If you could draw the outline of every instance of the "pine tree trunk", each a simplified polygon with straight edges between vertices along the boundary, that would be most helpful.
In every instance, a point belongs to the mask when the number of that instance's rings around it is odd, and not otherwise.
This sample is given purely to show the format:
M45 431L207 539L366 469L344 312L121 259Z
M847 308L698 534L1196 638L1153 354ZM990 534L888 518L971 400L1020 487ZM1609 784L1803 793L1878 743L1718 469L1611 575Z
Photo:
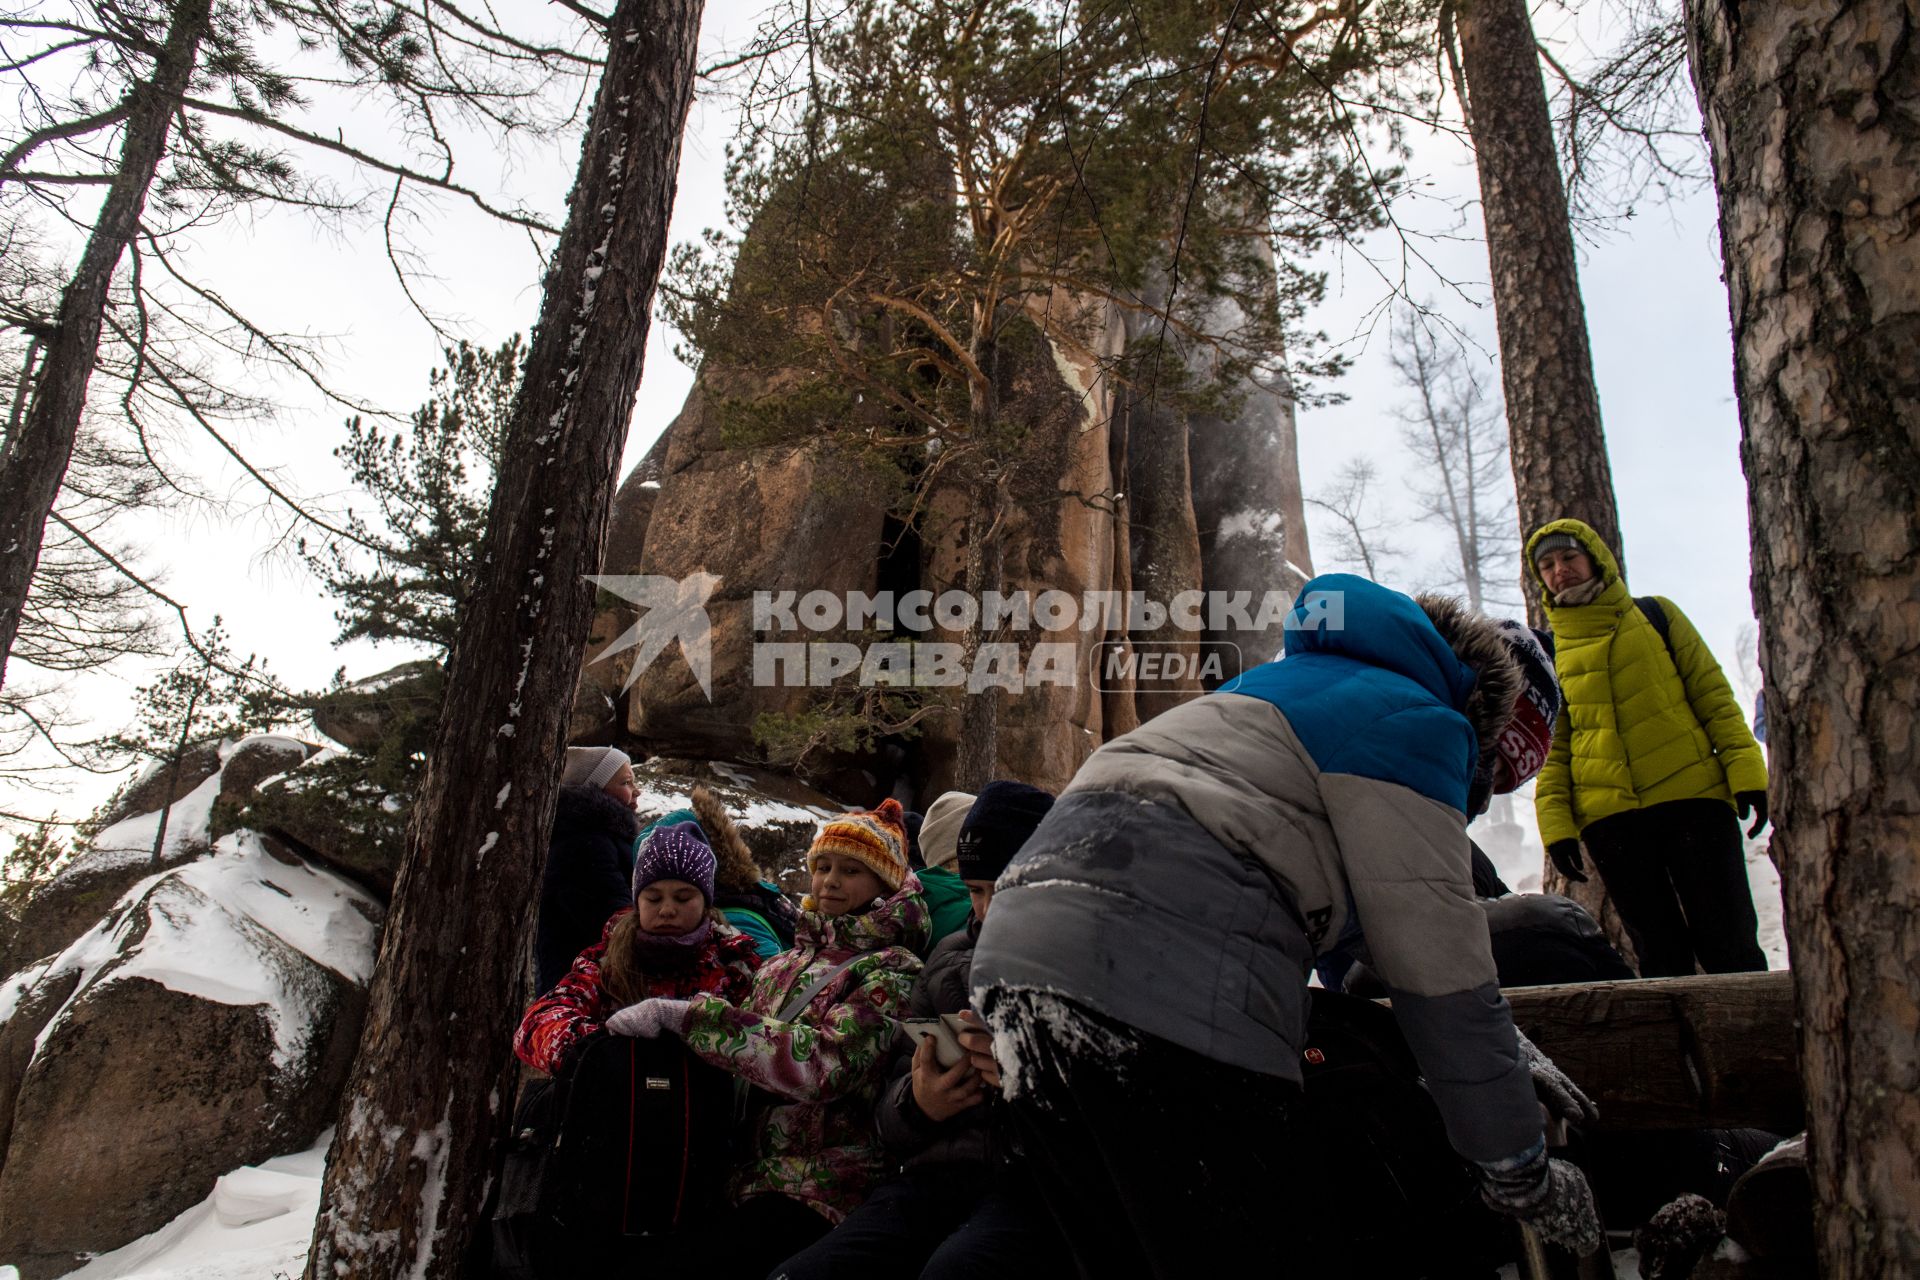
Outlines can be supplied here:
M1526 0L1466 0L1458 6L1456 21L1482 200L1501 357L1502 381L1521 538L1550 520L1572 516L1588 523L1624 563L1614 494L1593 371L1564 184L1558 167L1550 113ZM1544 888L1576 899L1604 924L1614 945L1630 956L1632 948L1597 874L1582 884L1570 883L1548 862L1544 870ZM1538 594L1522 566L1522 594L1533 625L1544 626Z
M1754 590L1763 626L1776 863L1781 867L1797 996L1822 1277L1920 1275L1920 1010L1913 979L1920 966L1920 637L1920 521L1913 494L1920 461L1920 139L1913 125L1920 66L1920 17L1910 0L1769 4L1689 0L1686 24L1717 185L1753 536Z
M969 354L976 367L984 372L985 380L974 379L969 386L970 479L965 489L968 501L966 521L966 589L979 604L987 590L1003 590L1002 517L1005 513L1005 495L993 460L998 409L996 307L976 306ZM997 775L997 759L1000 692L989 686L976 692L963 689L959 738L956 755L954 787L975 793ZM981 646L994 640L984 630L984 609L981 621L969 629L964 644L966 668L970 674L980 660Z
M1586 521L1617 554L1621 550L1617 514L1592 364L1565 191L1557 161L1549 109L1526 0L1463 0L1456 17L1489 254L1518 517L1522 537L1554 518L1573 517ZM1537 616L1538 603L1527 589L1529 612Z
M149 80L133 88L118 165L77 268L66 287L24 419L0 451L0 607L0 686L3 682L44 538L44 530L71 460L117 264L136 233L151 185L165 153L174 113L190 82L200 45L210 26L211 0L182 0L173 7L171 24Z
M455 1276L483 1221L480 1214L512 1107L516 1069L509 1049L575 685L594 595L583 577L599 567L619 459L640 377L654 291L666 244L682 130L690 100L701 0L622 0L610 20L606 65L588 124L568 217L545 282L541 312L501 457L480 563L484 566L462 613L448 668L448 693L412 821L370 993L365 1031L343 1100L306 1273L309 1279Z

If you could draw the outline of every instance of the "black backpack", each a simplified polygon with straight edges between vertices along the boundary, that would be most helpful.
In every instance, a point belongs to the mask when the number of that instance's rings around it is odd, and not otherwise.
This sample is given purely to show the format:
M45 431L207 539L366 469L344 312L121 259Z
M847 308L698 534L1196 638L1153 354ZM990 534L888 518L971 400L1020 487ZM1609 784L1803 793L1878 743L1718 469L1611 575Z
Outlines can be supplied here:
M594 1273L624 1257L630 1266L635 1236L663 1240L698 1225L721 1207L725 1180L734 1154L732 1078L693 1056L676 1037L648 1040L602 1034L586 1040L562 1077L528 1083L517 1108L492 1219L495 1274L503 1280L556 1280Z
M1300 1111L1301 1149L1311 1152L1321 1189L1319 1252L1344 1274L1379 1278L1487 1275L1510 1251L1508 1229L1479 1199L1477 1172L1452 1149L1439 1114L1390 1010L1372 1001L1316 988L1312 989Z

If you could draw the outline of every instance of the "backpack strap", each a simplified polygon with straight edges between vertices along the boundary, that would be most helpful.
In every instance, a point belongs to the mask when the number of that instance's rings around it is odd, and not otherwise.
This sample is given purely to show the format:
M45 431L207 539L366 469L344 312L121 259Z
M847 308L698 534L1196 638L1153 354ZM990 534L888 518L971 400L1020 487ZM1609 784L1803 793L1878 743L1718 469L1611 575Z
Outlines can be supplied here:
M1677 655L1674 650L1670 632L1670 621L1663 606L1657 596L1633 597L1633 603L1653 626L1660 637L1678 673Z
M817 978L782 1006L775 1016L778 1021L789 1022L809 1005L826 988L869 953L860 952L835 965ZM736 1076L733 1081L734 1097L734 1125L737 1132L744 1130L752 1114L755 1088L746 1078Z
M776 1016L782 1022L790 1021L802 1011L825 989L867 954L862 951L835 965L817 978L782 1007Z

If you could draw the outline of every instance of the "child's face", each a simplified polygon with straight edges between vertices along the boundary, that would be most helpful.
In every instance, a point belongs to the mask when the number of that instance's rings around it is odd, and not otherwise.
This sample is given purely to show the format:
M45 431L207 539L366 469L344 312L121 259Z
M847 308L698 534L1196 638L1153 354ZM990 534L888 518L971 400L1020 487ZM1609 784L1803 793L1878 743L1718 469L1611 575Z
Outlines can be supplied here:
M623 765L602 790L613 797L630 810L637 809L638 787L631 765Z
M974 917L981 922L985 921L994 893L994 881L988 880L963 880L968 891Z
M635 901L640 929L649 934L675 936L686 934L697 927L706 909L704 897L698 887L684 880L662 879L646 886Z
M880 877L858 859L843 854L817 853L810 858L811 893L817 910L829 916L838 916L866 909L875 898L886 897L888 890Z

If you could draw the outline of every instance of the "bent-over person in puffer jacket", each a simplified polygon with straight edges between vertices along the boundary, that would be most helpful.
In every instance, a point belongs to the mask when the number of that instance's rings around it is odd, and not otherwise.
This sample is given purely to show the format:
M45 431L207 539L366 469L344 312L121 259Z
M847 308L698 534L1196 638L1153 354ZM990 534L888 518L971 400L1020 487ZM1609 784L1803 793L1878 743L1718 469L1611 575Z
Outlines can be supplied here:
M1315 1222L1335 1209L1316 1185L1316 1156L1295 1138L1311 962L1356 922L1457 1151L1480 1167L1487 1201L1584 1254L1601 1241L1590 1191L1576 1168L1548 1158L1528 1060L1496 981L1485 918L1473 897L1464 813L1471 781L1515 708L1519 675L1494 626L1453 599L1412 598L1348 574L1309 581L1287 620L1284 655L1161 715L1095 751L1003 877L977 947L971 981L1018 1135L1084 1275L1184 1276L1279 1253L1291 1274L1340 1274L1339 1259L1320 1256Z

